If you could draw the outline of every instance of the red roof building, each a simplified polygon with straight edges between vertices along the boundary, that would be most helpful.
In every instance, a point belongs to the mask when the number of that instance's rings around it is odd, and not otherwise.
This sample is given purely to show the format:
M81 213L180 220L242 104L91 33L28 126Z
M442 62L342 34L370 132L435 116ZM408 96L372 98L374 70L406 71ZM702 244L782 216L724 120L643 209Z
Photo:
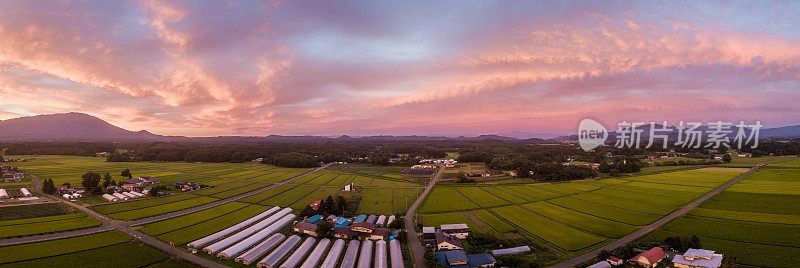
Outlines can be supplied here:
M656 266L660 261L666 257L666 253L659 247L655 247L638 255L633 258L629 259L629 262L640 265L640 266L645 267L651 268Z

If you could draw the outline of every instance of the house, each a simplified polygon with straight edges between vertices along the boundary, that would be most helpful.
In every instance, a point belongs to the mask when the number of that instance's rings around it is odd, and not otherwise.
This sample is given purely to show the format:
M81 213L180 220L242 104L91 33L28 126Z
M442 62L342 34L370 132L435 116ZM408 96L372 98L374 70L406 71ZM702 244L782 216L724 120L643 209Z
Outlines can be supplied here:
M723 254L716 254L715 251L710 250L698 249L693 249L689 248L684 254L676 254L672 261L674 267L683 268L716 268L720 267L723 259Z
M156 178L149 176L140 176L139 179L142 184L142 185L139 186L147 185L156 184L160 183L160 180Z
M614 256L610 256L605 260L608 261L611 265L616 266L618 266L623 264L623 260L618 258Z
M126 190L131 191L137 190L139 186L136 184L134 184L126 183L122 185L122 188Z
M374 224L366 222L358 222L353 224L352 224L350 229L354 232L359 232L368 234L372 233L374 227L375 229Z
M353 183L348 183L350 184L345 185L344 189L342 190L347 192L351 191L355 191L356 189L356 188Z
M589 268L609 268L613 266L607 261L601 261L586 267Z
M446 266L453 267L467 267L468 261L467 256L463 250L454 250L448 251L438 252L435 254L437 258L437 262L438 262Z
M312 224L316 224L323 220L321 215L314 215L306 220L306 222L308 222Z
M293 229L295 232L307 234L311 236L317 236L316 229L317 231L317 226L313 224L305 222L300 222L296 224L295 225Z
M496 263L496 262L495 258L491 255L486 253L480 253L478 254L473 254L467 255L467 256L469 267L494 267Z
M440 229L445 233L455 236L460 239L465 239L468 235L468 226L465 224L446 224L439 226L441 227Z
M436 229L433 227L424 227L422 228L423 232L423 240L432 240L436 239Z
M318 210L319 208L319 207L323 201L323 199L319 199L321 200L316 200L311 203L310 206L313 210Z
M369 237L369 239L374 240L381 240L385 238L388 233L389 235L389 230L385 228L374 228Z
M127 184L132 184L138 187L139 186L143 186L143 181L137 178L130 178L132 179L125 180L124 183Z
M662 259L666 257L666 253L659 247L654 247L647 251L643 252L636 256L628 260L630 262L634 264L638 264L640 266L650 268L655 267Z
M461 241L456 237L443 232L440 230L436 232L436 246L438 251L447 250L459 250L463 249Z
M339 238L346 239L350 239L352 236L352 230L351 232L350 228L333 228L333 233L334 237Z

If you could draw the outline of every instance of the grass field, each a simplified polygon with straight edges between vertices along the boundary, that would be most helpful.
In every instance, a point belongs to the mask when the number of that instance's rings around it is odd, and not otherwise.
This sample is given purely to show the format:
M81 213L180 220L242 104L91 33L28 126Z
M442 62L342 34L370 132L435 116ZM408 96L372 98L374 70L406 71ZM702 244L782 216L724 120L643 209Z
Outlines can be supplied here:
M100 267L141 267L160 262L170 258L167 254L148 246L134 243L123 243L115 245L55 256L28 260L4 264L3 267L83 267L87 266Z
M422 189L414 189L402 188L392 189L375 188L371 189L364 189L364 196L358 206L357 213L384 215L390 215L405 212L410 205L416 200L417 195L421 193Z
M248 204L237 202L232 202L226 204L211 208L201 211L177 217L145 225L141 229L141 231L150 235L155 236L180 229L186 226L189 226L211 220L241 209L248 206Z
M724 254L727 261L746 266L769 267L793 267L800 259L800 192L796 188L800 180L800 169L793 167L793 161L781 163L768 165L754 172L722 193L705 202L685 215L668 223L654 232L640 239L641 242L663 241L666 237L687 234L697 235L705 249L710 249ZM766 252L770 254L753 254Z
M108 216L114 219L123 220L131 220L154 216L166 213L186 209L216 201L219 199L203 196L193 198L155 206L148 207L109 214Z

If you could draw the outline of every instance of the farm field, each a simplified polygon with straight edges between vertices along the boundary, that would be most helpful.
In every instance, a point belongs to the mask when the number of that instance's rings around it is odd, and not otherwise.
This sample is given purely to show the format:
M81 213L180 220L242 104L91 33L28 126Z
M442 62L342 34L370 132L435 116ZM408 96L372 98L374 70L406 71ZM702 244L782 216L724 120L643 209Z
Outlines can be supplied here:
M125 180L120 175L122 170L129 169L134 177L143 176L152 176L161 180L161 185L167 185L177 181L191 181L213 186L239 179L267 182L278 182L304 173L312 169L306 168L284 168L252 162L248 163L196 163L174 162L105 162L105 158L95 157L85 157L48 155L46 156L13 156L29 160L25 162L17 162L9 163L41 178L53 179L56 185L67 183L74 185L80 185L81 175L90 171L102 174L109 173L115 181Z
M405 212L410 205L415 201L417 196L421 193L422 189L395 188L397 189L376 188L371 189L364 189L364 196L359 205L357 213L384 215L390 215Z
M58 203L44 203L42 204L37 204L13 206L0 206L0 221L6 221L26 219L69 214L76 210L72 208Z
M100 226L102 222L81 212L63 215L49 216L16 220L0 221L0 238L4 238L58 232Z
M4 256L0 260L0 264L37 259L99 248L131 241L131 237L123 233L116 231L105 232L75 237L47 241L0 247L0 256Z
M236 224L271 208L270 206L251 205L230 212L221 216L213 216L219 215L220 211L211 211L210 209L186 215L181 217L188 217L182 219L190 219L185 222L179 221L171 221L179 225L170 227L165 227L163 223L157 222L149 224L143 226L142 230L147 233L166 243L172 242L177 246L184 245L190 242L226 228ZM197 220L199 218L208 218L208 220L201 221Z
M558 249L570 252L581 251L624 236L655 221L741 174L748 170L739 168L699 168L695 169L636 176L571 182L480 186L436 186L420 208L424 225L429 226L443 221L438 215L450 220L461 219L462 213L470 213L500 234L519 232L524 236L537 240L542 240Z
M108 216L114 219L123 220L133 220L162 214L185 209L209 203L219 200L215 198L201 196L195 198L187 199L171 203L137 209L114 213L109 214Z
M754 172L720 194L705 202L684 216L674 220L639 240L646 243L663 241L666 237L690 234L698 236L704 248L714 250L724 254L726 258L739 265L762 267L792 267L800 260L800 206L800 193L795 187L800 181L800 168L792 168L793 163L787 164L773 164L767 165ZM755 252L769 252L769 254L752 254Z

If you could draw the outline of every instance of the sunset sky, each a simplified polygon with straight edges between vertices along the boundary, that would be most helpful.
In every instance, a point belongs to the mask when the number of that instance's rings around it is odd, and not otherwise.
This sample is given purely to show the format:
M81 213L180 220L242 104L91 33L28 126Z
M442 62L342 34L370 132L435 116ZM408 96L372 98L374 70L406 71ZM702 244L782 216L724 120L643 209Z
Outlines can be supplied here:
M800 2L682 2L652 1L620 2L587 1L547 3L528 1L116 1L0 1L0 119L49 113L84 112L131 130L145 129L158 134L196 136L235 135L263 135L488 134L518 131L541 133L573 133L581 119L591 117L613 127L621 120L660 121L761 121L768 127L800 124Z

